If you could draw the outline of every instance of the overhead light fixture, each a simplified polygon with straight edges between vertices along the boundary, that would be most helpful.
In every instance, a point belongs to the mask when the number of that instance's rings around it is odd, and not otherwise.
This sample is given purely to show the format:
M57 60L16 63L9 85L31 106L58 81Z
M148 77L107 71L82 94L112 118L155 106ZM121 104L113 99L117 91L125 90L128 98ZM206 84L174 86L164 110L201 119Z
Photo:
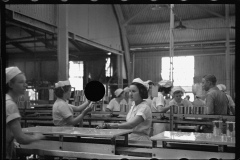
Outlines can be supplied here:
M108 52L110 53L106 53L109 55L111 55L111 52Z
M99 1L97 0L90 0L94 2Z
M176 29L186 29L187 27L183 25L181 20L180 18L179 25L174 28Z
M69 0L60 0L63 2L67 2Z
M39 0L32 0L30 1L36 2Z

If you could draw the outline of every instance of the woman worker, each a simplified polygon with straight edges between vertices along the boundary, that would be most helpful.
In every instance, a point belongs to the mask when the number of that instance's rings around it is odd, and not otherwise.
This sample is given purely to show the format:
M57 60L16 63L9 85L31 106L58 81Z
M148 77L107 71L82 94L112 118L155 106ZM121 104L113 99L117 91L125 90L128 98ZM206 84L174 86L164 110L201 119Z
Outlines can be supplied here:
M29 144L32 142L37 141L44 138L45 137L41 134L39 133L35 133L32 135L23 134L20 122L21 117L18 109L17 102L19 97L23 95L27 86L26 82L26 78L24 74L20 71L18 67L9 67L7 68L6 69L6 159L15 159L16 157L16 153L14 145L14 139L18 142L16 143L25 144Z
M52 114L53 118L53 121L54 125L59 126L76 126L79 122L81 127L82 125L82 121L85 115L92 110L92 108L90 104L90 101L88 100L81 105L80 106L76 106L68 104L66 101L70 98L71 94L71 86L69 80L65 80L67 81L59 81L59 82L55 84L55 87L54 92L57 98L53 106ZM81 111L83 112L76 117L73 116L74 112L81 112Z
M155 97L153 98L151 108L152 112L163 112L163 113L167 112L170 108L170 107L167 102L164 98L164 96L166 96L170 93L172 86L172 85L171 81L167 80L163 80L158 83L159 86L158 91L158 97ZM165 123L153 123L153 135L155 135L162 132L170 129L170 128L169 124ZM162 117L157 117L160 118Z
M174 106L172 105L178 106L189 107L193 107L192 103L189 101L185 99L182 99L182 97L184 93L185 92L183 88L179 86L175 86L177 87L173 87L172 91L173 99L169 102L169 106Z
M114 92L114 93L116 97L117 98L114 98L110 101L108 106L106 108L106 112L119 111L121 110L121 105L127 105L127 103L125 99L124 99L125 97L124 90L120 88L118 89Z
M109 124L105 123L101 126L96 127L99 129L105 129L103 128L112 129L133 129L133 133L129 134L129 139L134 140L150 140L149 136L152 120L152 114L151 110L146 101L142 100L147 98L148 96L147 87L146 89L145 83L139 78L135 78L137 79L134 79L130 86L130 97L134 102L134 104L129 111L126 118L126 122L125 123L117 124Z
M154 85L154 84L151 80L147 80L147 81L143 83L147 83L146 84L148 87L147 86L148 90L148 97L149 98L145 99L149 106L150 108L151 106L153 97L152 96L152 88Z

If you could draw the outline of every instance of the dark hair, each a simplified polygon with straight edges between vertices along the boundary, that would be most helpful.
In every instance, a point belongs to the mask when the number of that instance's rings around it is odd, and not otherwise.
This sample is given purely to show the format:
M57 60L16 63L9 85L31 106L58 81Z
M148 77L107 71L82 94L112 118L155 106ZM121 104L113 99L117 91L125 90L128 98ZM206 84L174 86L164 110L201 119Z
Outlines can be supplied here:
M134 83L131 83L131 85L134 85L138 88L139 92L141 98L144 99L148 98L148 92L146 87L142 84L136 82L132 82Z
M217 80L215 76L210 74L206 74L208 75L204 75L203 78L207 81L213 82L211 83L214 85L216 85Z
M7 82L5 86L6 92L7 93L11 90L13 89L9 86L10 81L11 83L15 83L16 79L17 74L15 77L13 77L8 83ZM26 75L22 72L17 75L22 74L24 75Z
M154 83L150 81L150 82L147 83L150 85L154 85Z
M65 85L67 86L59 87L54 89L54 94L55 92L56 97L61 98L63 98L63 94L69 91L70 88L71 90L71 85Z
M165 87L159 86L158 91L158 92L162 92L163 91L167 94L169 94L171 91L172 87Z

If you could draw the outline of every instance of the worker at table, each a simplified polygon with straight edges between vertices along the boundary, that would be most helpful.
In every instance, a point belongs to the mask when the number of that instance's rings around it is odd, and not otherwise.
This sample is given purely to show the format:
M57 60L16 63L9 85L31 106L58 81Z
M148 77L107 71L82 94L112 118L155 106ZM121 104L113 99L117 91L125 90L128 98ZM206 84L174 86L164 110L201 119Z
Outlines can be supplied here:
M219 84L216 86L220 89L219 90L225 93L228 99L228 115L235 115L235 104L232 98L229 94L227 94L226 90L226 86L223 84Z
M75 106L67 103L67 100L70 98L71 94L71 85L69 80L65 80L67 81L59 81L59 82L55 84L55 87L54 92L57 98L53 106L52 114L53 118L53 121L54 125L59 126L74 126L78 124L80 124L81 127L82 125L82 121L85 115L92 110L92 108L89 100L85 101L82 105L78 106ZM78 116L74 117L74 112L81 112Z
M203 76L202 81L202 88L206 91L207 91L205 102L206 107L205 112L205 114L218 115L227 115L228 105L228 100L226 94L221 91L220 91L216 85L217 80L215 76L211 74L206 74L208 75ZM207 133L212 133L213 131L213 126L211 125L203 125L201 126L197 126L196 130L200 132ZM209 121L211 121L210 119Z
M155 97L153 98L151 108L152 112L160 112L164 113L168 111L170 108L169 104L167 102L164 98L164 96L168 96L166 95L170 94L172 86L172 82L168 80L162 80L157 84L159 85L158 92L158 97ZM153 135L155 135L164 131L166 131L170 130L170 128L169 124L165 123L154 123L153 126ZM163 113L161 116L157 117L158 119L163 118Z
M125 123L117 124L111 124L104 123L103 125L97 126L97 129L133 129L133 133L129 134L129 139L134 140L150 140L149 136L152 120L152 115L151 108L150 108L145 100L148 96L147 88L146 83L145 83L139 78L135 78L137 79L134 79L130 86L130 97L134 102L134 104L129 111L126 118L126 122Z
M154 83L150 80L148 80L145 82L148 86L148 98L144 100L148 103L149 107L151 107L153 97L152 96L152 88L154 85Z
M125 98L125 94L123 89L120 88L118 89L113 93L115 94L116 98L114 98L111 100L106 108L106 112L119 111L121 110L121 105L127 105L127 103L125 99L123 98Z
M174 106L172 105L178 106L189 107L193 107L192 103L189 101L185 99L182 99L182 97L185 91L182 87L178 86L174 86L176 87L173 87L171 92L172 94L173 99L169 102L169 106Z
M20 96L24 95L27 86L26 82L26 78L25 76L18 67L9 67L7 68L6 69L6 159L13 159L17 158L16 155L16 151L14 146L15 140L20 144L29 144L36 141L43 139L44 137L43 135L39 133L35 133L32 135L23 134L20 122L21 117L18 108L17 103Z

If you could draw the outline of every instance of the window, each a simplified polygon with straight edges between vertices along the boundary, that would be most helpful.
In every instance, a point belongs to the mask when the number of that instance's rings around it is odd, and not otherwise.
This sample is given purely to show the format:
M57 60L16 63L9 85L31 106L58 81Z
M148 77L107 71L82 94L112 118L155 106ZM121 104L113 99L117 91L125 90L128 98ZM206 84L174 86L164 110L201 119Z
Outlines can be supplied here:
M69 80L71 84L71 86L75 88L75 90L83 90L83 79L84 73L83 62L81 61L70 61L69 64L69 78L70 76Z
M111 59L110 58L106 58L106 63L105 67L106 77L111 77L113 73L113 69L111 65Z
M194 56L180 56L178 57L173 57L173 85L176 86L180 86L184 89L186 93L183 98L187 95L191 96L190 97L190 100L193 101L194 99L194 97L192 93L192 89L194 74ZM169 80L170 68L170 57L163 57L162 60L162 70L161 74L163 79Z

